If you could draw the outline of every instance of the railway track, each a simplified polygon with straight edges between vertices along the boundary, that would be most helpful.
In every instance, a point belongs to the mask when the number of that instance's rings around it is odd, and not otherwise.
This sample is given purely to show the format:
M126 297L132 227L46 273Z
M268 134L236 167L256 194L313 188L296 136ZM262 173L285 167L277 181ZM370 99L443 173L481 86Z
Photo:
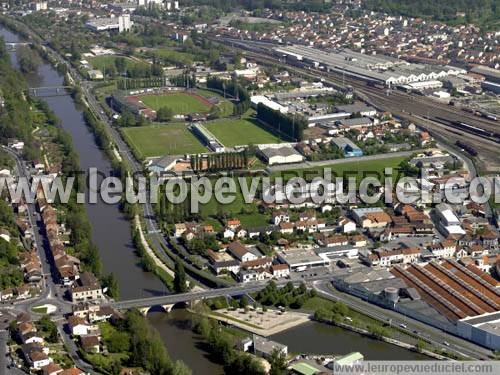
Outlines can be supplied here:
M262 42L260 47L254 48L261 48L262 54L249 50L249 46L240 41L222 38L213 40L214 42L221 43L225 40L227 43L231 43L234 48L238 49L247 56L260 62L272 66L280 66L301 75L316 79L319 77L324 79L335 86L342 87L346 84L351 86L358 91L370 98L376 97L386 96L386 90L375 87L368 86L365 81L358 80L351 77L344 76L340 73L332 72L325 72L325 70L300 68L284 63L277 58L270 56L267 49L271 47ZM390 90L390 95L393 105L397 103L398 107L404 109L409 113L417 112L418 115L426 115L431 118L430 113L436 113L436 115L454 121L460 121L469 123L473 126L478 126L488 131L495 132L499 131L500 125L498 122L480 117L436 101L416 95L412 95L398 90ZM259 43L253 43L259 46ZM264 52L269 55L263 55Z
M274 57L257 53L242 47L237 47L233 45L233 47L239 49L244 55L269 66L280 66L294 73L314 79L321 78L326 82L341 89L346 84L350 85L359 93L366 97L367 101L379 109L389 111L399 117L408 119L421 125L425 123L424 127L430 131L443 133L444 136L461 139L466 139L476 145L480 144L491 154L496 154L498 147L499 139L474 131L469 128L456 126L453 122L463 122L472 123L471 128L478 127L492 133L500 132L498 123L478 117L474 115L428 99L396 90L390 90L388 96L386 90L375 87L368 86L365 82L348 77L344 77L340 74L332 72L326 72L322 70L301 68L286 64ZM439 120L439 118L449 120L448 123ZM221 40L214 40L220 44ZM462 135L458 130L463 131Z

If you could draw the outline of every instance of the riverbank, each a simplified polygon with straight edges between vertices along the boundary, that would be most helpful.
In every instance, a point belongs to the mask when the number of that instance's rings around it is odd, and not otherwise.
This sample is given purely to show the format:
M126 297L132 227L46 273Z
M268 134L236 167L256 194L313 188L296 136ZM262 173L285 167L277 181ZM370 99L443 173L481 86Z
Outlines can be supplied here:
M154 274L143 271L136 255L132 240L131 229L131 222L121 210L119 204L109 205L99 199L96 203L86 203L85 209L89 218L91 232L86 237L96 244L102 264L106 274L113 273L118 283L121 299L131 299L168 293L168 289ZM72 97L68 94L43 98L50 108L61 121L62 128L71 136L74 149L78 157L81 170L87 171L91 168L95 168L106 175L116 175L114 166L109 159L96 144L96 140L88 125L83 118L83 110L86 105L77 105ZM28 87L57 87L63 85L64 75L50 64L45 62L39 68L37 73L28 76ZM12 42L20 42L19 36L2 28L2 34L5 40Z

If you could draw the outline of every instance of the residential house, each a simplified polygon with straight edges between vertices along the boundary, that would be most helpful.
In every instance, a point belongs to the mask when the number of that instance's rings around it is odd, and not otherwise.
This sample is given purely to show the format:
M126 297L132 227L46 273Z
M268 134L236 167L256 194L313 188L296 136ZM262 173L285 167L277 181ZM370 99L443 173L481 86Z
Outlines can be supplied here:
M46 354L42 352L35 351L30 353L29 353L27 357L25 357L26 360L29 365L31 369L39 370L43 367L49 365L52 361L52 359Z
M242 244L238 241L236 241L229 244L226 250L237 259L241 262L247 262L258 258L262 256L255 247L247 247Z
M90 326L85 319L77 316L70 316L68 319L68 327L72 335L77 336L87 335L90 329Z
M227 223L226 227L231 228L229 229L235 230L241 226L241 223L239 219L233 219L235 218L228 220Z
M374 253L378 255L379 261L380 266L388 267L397 264L406 264L415 262L420 257L421 253L421 249L414 247L410 248L404 248L391 250L381 249L374 250Z
M208 257L210 262L210 266L214 273L218 275L225 273L232 273L237 274L240 269L240 260L235 259L225 252L216 252L210 249L207 252Z
M449 240L445 240L437 244L434 244L429 247L429 249L435 257L444 258L449 258L453 257L456 251L457 245L456 247L456 242L450 239Z
M248 269L240 270L239 274L239 278L240 282L244 283L256 281L261 281L272 278L272 275L267 268L259 268L257 269Z
M226 227L223 232L223 238L232 239L230 240L234 239L235 235L235 231L232 229L228 227Z
M98 279L92 273L88 272L84 272L80 277L78 281L78 285L71 288L70 292L72 301L79 302L91 300L99 300L104 298L104 296L101 285Z
M357 222L363 229L384 228L391 223L391 218L383 209L375 207L369 208L360 208L352 210L354 218Z
M288 222L290 221L290 217L288 213L289 212L278 210L280 211L274 211L272 214L272 218L271 220L274 225L278 225L282 222Z
M81 346L85 352L92 353L100 353L100 343L99 336L95 335L83 335L85 336L80 336L80 342Z
M356 223L351 220L347 218L344 217L340 219L338 225L342 233L351 233L356 231Z
M60 365L53 363L49 363L48 365L44 366L41 368L42 372L43 375L56 375L60 374L63 370L63 369Z
M67 369L62 371L59 375L85 375L85 372L75 367L71 367L73 368Z
M271 267L271 273L274 279L275 278L283 278L288 277L290 273L290 269L288 265L280 263L281 264L273 264Z

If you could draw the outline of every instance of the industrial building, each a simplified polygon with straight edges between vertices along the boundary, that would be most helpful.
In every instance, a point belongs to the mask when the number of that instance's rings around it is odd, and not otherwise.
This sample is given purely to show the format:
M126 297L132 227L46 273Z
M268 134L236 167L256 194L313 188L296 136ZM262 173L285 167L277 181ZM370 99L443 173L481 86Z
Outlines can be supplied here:
M363 151L353 142L349 139L345 137L335 137L331 139L331 141L334 145L343 151L345 157L352 157L363 156Z
M285 58L291 63L302 66L309 66L346 75L352 77L372 82L377 82L388 86L395 85L404 85L415 82L430 81L445 78L450 75L466 74L465 70L460 68L449 66L430 65L410 63L393 57L378 55L369 55L352 51L348 49L340 49L330 52L323 51L315 48L297 45L280 47L274 49L275 54L281 58Z
M290 271L301 272L311 268L324 267L330 264L329 260L325 257L321 257L317 255L313 248L305 247L300 248L289 248L278 253L278 259L283 263L288 264Z
M480 316L462 319L457 322L458 334L462 337L478 344L489 348L493 350L500 350L500 311L493 313L485 314Z
M459 236L467 234L462 227L460 221L449 204L445 203L441 203L436 206L435 210L437 221L437 229L441 232L447 237L451 235L455 235Z
M486 66L478 65L471 69L471 72L484 76L487 81L493 82L499 84L500 84L500 71L497 69L491 68Z
M472 264L466 266L454 260L447 259L442 261L433 261L421 264L397 265L390 270L382 269L375 269L338 276L333 279L333 284L339 289L386 308L390 308L406 315L493 350L500 350L500 293L495 279Z
M262 104L267 107L276 111L278 111L282 113L287 113L288 109L288 108L270 99L263 95L255 95L257 96L252 96L250 100L251 102L251 106L252 108L257 109L258 104Z
M303 161L304 157L289 144L268 144L259 146L259 153L264 160L268 165L281 164L295 163L299 163Z
M500 83L497 83L489 81L485 81L481 83L481 85L482 89L493 92L494 93L498 95L499 93L500 95Z

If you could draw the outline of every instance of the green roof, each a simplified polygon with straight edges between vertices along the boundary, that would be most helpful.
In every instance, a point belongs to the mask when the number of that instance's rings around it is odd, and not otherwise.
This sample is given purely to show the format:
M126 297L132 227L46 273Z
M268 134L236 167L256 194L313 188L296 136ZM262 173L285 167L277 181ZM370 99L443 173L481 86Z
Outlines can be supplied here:
M295 372L304 375L313 375L321 371L307 363L301 362L300 362L295 364L290 368Z
M364 358L362 354L358 352L352 352L335 360L335 363L340 366L350 365L354 362L358 361L362 361Z

